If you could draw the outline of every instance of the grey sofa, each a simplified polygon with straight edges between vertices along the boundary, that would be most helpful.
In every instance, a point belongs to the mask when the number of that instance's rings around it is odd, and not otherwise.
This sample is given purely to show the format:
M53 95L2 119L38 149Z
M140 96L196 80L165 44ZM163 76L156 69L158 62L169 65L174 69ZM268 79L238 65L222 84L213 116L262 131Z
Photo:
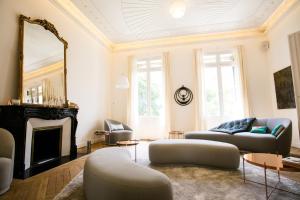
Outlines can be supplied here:
M132 135L133 131L129 126L125 124L115 120L108 119L104 121L104 127L105 131L108 131L108 137L105 138L107 144L111 145L116 144L117 141L121 141L130 140L132 139ZM112 127L116 126L117 125L122 125L123 129L119 129L117 130Z
M0 128L0 143L1 141L0 148L0 195L4 193L9 190L13 177L14 162L15 148L15 142L13 137L11 133L8 131L4 129Z
M244 132L236 133L232 135L227 133L210 131L196 131L188 132L184 135L186 139L201 139L217 141L229 143L237 146L241 150L253 152L264 153L277 153L282 155L285 157L289 155L290 151L292 135L292 124L291 120L283 118L268 118L264 119L256 119L253 124L253 126L267 126L270 131L278 124L281 124L286 128L276 137L270 134L260 134L256 133Z
M86 160L83 173L83 188L87 200L142 200L172 200L173 198L171 182L167 176L160 172L145 166L140 165L132 161L129 151L123 148L115 147L111 147L98 150L92 153Z

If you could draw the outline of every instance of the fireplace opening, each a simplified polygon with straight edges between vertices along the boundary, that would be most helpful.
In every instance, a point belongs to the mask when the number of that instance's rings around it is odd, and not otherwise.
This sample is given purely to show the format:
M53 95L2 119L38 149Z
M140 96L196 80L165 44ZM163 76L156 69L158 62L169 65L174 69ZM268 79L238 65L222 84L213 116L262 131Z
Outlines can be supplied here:
M62 126L50 126L52 127L35 128L33 129L32 136L31 162L31 167L33 167L54 161L58 161L61 157L62 135Z

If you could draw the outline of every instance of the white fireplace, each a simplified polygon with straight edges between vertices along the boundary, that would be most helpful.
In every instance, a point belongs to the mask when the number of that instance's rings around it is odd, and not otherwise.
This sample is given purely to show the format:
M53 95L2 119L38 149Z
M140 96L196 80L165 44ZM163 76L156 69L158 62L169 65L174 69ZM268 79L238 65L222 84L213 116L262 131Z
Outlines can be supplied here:
M29 169L31 165L32 147L32 138L34 129L38 128L53 127L61 126L62 127L61 150L61 156L69 156L70 154L71 138L71 119L72 118L68 117L63 119L57 120L46 120L38 118L30 118L27 123L26 132L25 156L25 161L24 159L25 165L25 169Z

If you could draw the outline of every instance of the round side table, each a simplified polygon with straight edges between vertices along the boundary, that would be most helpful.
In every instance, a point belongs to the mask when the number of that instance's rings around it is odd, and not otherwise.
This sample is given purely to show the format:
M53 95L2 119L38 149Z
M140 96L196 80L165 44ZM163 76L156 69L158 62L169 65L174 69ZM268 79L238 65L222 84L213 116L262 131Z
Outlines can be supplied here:
M184 132L182 131L170 131L169 134L169 139L178 139L183 138L184 134Z
M290 193L299 197L300 195L299 193L297 193L283 189L277 187L281 183L280 176L280 171L291 171L291 168L283 166L282 156L280 155L273 154L267 153L249 153L244 155L243 156L243 176L244 184L246 181L262 185L264 185L265 189L266 200L270 199L271 196L274 190L278 190ZM263 168L264 170L264 184L255 181L249 180L246 179L245 166L245 161L249 163ZM277 171L278 176L278 180L277 184L273 187L273 186L268 185L267 176L267 169L272 169ZM272 188L271 191L268 191L268 188Z
M125 141L118 141L115 143L119 146L133 146L134 144L135 148L135 157L134 159L136 163L137 159L137 145L139 144L139 140L129 140Z

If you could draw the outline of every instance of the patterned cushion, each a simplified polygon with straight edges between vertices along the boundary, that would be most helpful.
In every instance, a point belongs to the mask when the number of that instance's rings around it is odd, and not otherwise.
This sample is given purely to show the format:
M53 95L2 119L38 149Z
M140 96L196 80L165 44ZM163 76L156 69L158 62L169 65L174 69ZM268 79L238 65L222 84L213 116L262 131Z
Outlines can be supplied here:
M210 130L213 131L220 132L224 132L227 133L232 134L240 132L248 132L252 126L253 122L254 122L255 118L244 118L246 119L232 121L223 123L217 127L216 127Z

